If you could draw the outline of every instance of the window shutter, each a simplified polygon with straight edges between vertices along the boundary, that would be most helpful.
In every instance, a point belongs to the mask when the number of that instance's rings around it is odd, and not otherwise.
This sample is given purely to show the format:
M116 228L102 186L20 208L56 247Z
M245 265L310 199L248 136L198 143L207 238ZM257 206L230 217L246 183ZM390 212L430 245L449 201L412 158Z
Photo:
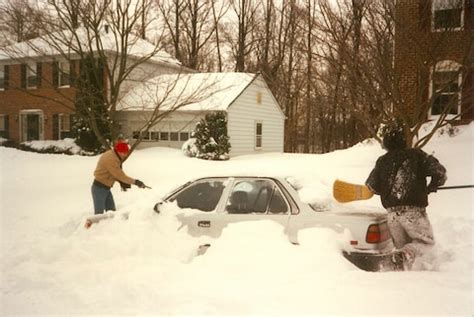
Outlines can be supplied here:
M427 32L430 30L431 22L431 13L432 1L430 0L419 0L418 4L419 6L419 27L421 31Z
M42 64L43 63L39 62L37 64L37 70L36 68L37 74L37 88L41 88L42 84Z
M467 29L474 30L474 0L465 0L465 29Z
M6 91L9 87L9 72L10 68L9 65L5 65L4 68L4 88Z
M59 115L57 114L53 114L53 118L52 122L53 126L53 140L59 140Z
M469 119L474 120L474 71L472 68L466 75L463 84L462 95L462 99L461 110L463 114L462 119Z
M8 115L4 115L4 128L5 126L4 137L7 139L9 139L9 117Z
M76 64L77 64L75 60L71 60L70 63L70 86L72 87L76 87L76 80L77 76L76 71Z
M57 61L54 61L52 65L52 77L53 87L57 88L58 86L58 79L59 69L59 65Z
M26 70L26 64L21 64L21 86L19 86L23 89L27 88L26 87L26 75L27 77Z

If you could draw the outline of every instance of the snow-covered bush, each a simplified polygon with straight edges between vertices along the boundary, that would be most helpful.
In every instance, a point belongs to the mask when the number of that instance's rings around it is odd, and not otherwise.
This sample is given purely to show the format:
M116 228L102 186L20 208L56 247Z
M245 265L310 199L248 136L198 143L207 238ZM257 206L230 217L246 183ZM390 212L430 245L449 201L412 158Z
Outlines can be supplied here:
M194 138L190 138L183 144L182 148L181 148L185 155L191 157L196 157L198 153L198 149L196 145L196 139Z
M229 137L227 134L227 119L224 112L215 112L208 115L197 124L191 140L183 145L183 149L188 156L211 160L225 160L229 159L229 153L231 146L229 142Z
M77 155L93 155L94 153L89 152L85 151L75 143L75 139L67 138L66 139L60 140L30 141L21 143L19 147L22 150L33 152L42 153L58 154Z
M6 139L2 137L0 137L0 145L4 144L4 143L8 142L8 139Z

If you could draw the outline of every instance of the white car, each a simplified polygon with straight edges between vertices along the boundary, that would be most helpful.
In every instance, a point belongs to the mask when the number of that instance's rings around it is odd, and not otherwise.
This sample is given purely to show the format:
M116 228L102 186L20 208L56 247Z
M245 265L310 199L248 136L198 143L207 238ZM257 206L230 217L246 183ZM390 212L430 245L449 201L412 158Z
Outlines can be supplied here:
M343 255L361 269L375 271L382 269L394 269L390 260L393 245L387 224L386 215L382 213L366 212L362 210L352 211L334 211L327 208L313 208L307 203L301 201L297 192L287 179L276 177L227 176L229 177L209 177L197 179L189 182L167 195L162 201L156 204L154 210L159 213L161 203L170 202L174 203L185 212L178 214L178 219L187 227L190 234L194 236L207 236L218 237L229 223L267 219L277 222L284 227L290 242L298 245L298 230L314 227L324 227L331 228L337 232L345 232L344 236L348 238L343 247Z

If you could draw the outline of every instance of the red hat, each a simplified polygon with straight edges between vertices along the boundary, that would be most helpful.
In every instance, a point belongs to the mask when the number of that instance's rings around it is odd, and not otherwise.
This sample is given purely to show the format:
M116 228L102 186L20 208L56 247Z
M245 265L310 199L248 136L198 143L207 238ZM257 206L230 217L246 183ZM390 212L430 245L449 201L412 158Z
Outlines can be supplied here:
M129 147L127 143L121 142L117 142L115 146L115 151L119 153L123 153L127 154L129 151Z

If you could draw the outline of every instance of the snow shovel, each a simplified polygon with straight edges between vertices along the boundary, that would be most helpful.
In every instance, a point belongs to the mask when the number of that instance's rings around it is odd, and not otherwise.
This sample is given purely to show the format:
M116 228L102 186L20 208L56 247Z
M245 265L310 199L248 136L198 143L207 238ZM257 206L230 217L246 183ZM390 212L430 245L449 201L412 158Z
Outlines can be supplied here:
M370 199L374 194L369 190L367 186L358 184L354 184L342 181L343 180L336 180L333 185L333 195L335 199L339 202L344 203L359 200L363 200ZM456 186L448 186L438 187L438 190L470 188L474 188L474 185L458 185Z

